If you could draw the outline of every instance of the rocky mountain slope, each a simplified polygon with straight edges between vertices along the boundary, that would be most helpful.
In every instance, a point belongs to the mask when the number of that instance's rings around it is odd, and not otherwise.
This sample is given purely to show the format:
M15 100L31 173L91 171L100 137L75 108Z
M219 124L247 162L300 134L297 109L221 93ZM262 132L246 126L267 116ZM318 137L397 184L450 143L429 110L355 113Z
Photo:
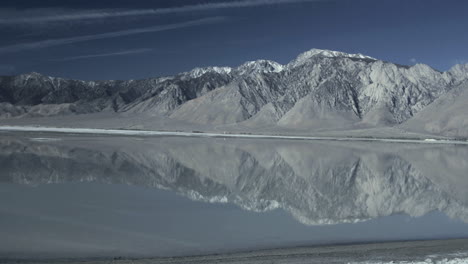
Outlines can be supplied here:
M4 121L12 118L43 117L110 112L111 113L152 116L157 123L164 119L202 125L218 126L235 125L247 128L284 128L293 130L314 131L340 130L400 126L410 130L416 128L423 132L455 136L463 136L467 133L463 126L466 122L462 114L446 129L434 129L440 125L431 125L430 114L421 113L437 100L431 111L445 111L447 102L442 98L449 97L453 90L463 90L468 79L468 65L458 65L445 72L439 72L426 65L403 66L383 61L365 55L313 49L302 54L285 66L272 61L262 60L248 62L236 68L222 67L199 68L175 76L129 81L82 81L48 77L36 73L11 76L0 77L0 116ZM452 111L465 110L464 100L452 96L458 106ZM402 125L420 114L416 125Z
M454 88L447 93L439 97L430 105L424 109L413 118L401 126L408 130L415 131L429 132L435 134L441 134L449 136L468 138L468 109L467 105L468 99L468 83L466 80L465 82Z

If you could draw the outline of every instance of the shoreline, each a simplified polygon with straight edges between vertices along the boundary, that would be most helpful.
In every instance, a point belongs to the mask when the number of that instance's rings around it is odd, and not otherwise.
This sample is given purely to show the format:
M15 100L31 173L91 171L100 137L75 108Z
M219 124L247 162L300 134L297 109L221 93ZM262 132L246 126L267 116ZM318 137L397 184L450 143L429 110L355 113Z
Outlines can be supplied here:
M265 139L303 140L328 141L350 141L373 142L400 143L431 144L468 145L468 141L464 140L427 138L395 138L373 137L334 136L325 137L323 136L310 136L276 135L261 134L239 133L216 133L196 131L191 132L173 131L139 130L115 129L83 128L69 128L53 127L31 126L0 126L0 132L28 132L51 133L76 134L97 135L130 136L168 136L191 137L231 138Z
M22 259L6 258L0 258L0 263L19 263L30 263L43 264L47 263L58 264L145 264L156 263L160 264L205 263L286 263L292 262L300 264L305 263L468 263L468 238L455 238L451 239L444 239L392 241L353 243L277 248L215 254L166 257L124 257L120 256L92 258L48 258L38 259L26 258Z

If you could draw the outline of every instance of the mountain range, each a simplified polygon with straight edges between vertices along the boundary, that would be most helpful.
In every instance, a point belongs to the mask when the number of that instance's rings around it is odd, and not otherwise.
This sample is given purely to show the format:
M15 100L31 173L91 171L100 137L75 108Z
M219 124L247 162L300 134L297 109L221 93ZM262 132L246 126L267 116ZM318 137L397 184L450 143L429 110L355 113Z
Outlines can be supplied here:
M341 131L383 130L429 134L453 137L468 137L468 65L456 65L443 73L423 64L406 66L380 60L360 54L351 54L335 51L313 49L301 54L286 65L267 60L251 61L237 67L205 67L171 76L138 80L116 81L84 81L50 77L35 73L0 77L0 124L44 124L62 126L78 123L73 120L85 120L84 126L122 128L202 130L243 131L306 133ZM106 125L102 120L115 120Z

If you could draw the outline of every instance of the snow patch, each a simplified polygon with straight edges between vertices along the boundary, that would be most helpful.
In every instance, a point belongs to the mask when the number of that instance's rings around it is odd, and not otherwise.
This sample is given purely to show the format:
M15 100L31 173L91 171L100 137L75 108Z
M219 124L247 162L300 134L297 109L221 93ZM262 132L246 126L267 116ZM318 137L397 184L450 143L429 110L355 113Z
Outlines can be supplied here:
M305 52L301 54L294 60L288 65L291 67L295 67L301 65L311 58L315 56L320 56L332 58L345 57L350 58L361 59L376 60L378 59L358 53L356 54L351 54L343 52L337 51L326 50L318 49L312 49L310 50Z
M284 66L276 62L268 60L258 60L256 61L250 61L243 64L236 69L237 72L241 75L256 73L265 73L276 72L276 73L280 72L284 70Z
M222 74L230 74L232 70L232 68L228 67L223 67L213 66L215 67L196 68L186 73L184 73L188 75L192 78L196 78L200 77L205 74L211 72Z

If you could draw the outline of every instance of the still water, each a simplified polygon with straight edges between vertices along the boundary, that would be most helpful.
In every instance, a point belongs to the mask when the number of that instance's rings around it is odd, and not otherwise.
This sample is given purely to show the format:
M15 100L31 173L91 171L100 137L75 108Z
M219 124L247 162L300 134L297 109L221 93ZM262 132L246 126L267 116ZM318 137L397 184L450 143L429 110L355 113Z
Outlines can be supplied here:
M158 137L67 136L55 134L16 134L2 133L0 139L0 257L15 258L44 257L169 256L229 252L269 248L360 242L468 237L468 147L421 144L401 144L350 142L333 142L204 138Z

